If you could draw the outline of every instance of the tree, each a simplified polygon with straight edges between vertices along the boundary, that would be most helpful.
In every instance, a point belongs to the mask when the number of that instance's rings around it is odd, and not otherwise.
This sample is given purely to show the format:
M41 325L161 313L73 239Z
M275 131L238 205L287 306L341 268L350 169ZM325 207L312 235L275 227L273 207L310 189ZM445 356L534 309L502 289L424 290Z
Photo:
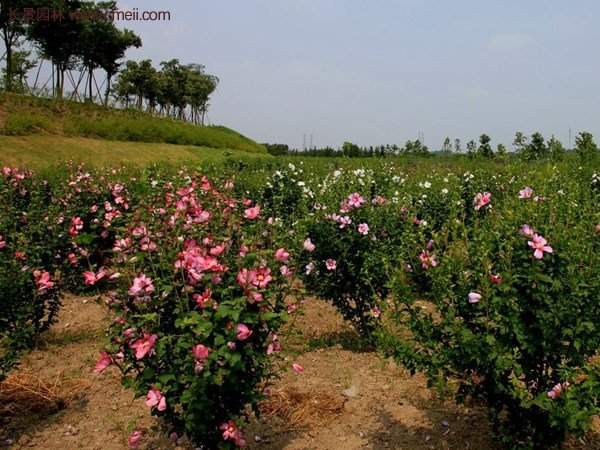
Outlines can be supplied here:
M6 91L12 91L14 78L13 73L13 65L16 61L13 52L18 43L19 39L25 34L25 27L22 21L11 17L11 12L22 12L24 8L31 3L26 0L0 0L0 30L2 34L2 38L5 48L6 65L4 71L4 83Z
M506 146L503 144L501 143L497 145L497 148L496 153L499 158L505 158L507 155L508 154Z
M454 151L457 153L461 153L462 151L461 144L461 140L458 138L456 138L454 142Z
M479 139L480 144L477 150L478 157L479 156L481 156L487 158L493 158L494 154L493 155L493 150L490 144L491 140L491 139L488 135L484 134L482 134Z
M477 149L477 145L475 141L473 140L471 140L466 144L467 154L471 157L475 156Z
M441 151L445 153L451 153L452 151L452 145L449 137L446 137L442 146L442 147Z
M360 149L357 145L350 142L344 142L342 146L342 153L344 156L351 157L355 157L360 156Z
M523 156L527 159L532 160L532 159L537 160L546 158L548 155L548 150L545 143L545 140L541 133L537 132L531 136L530 144L526 148Z
M76 56L80 53L83 22L74 15L83 7L83 2L79 0L38 0L36 7L47 7L54 11L60 11L62 15L60 20L36 21L32 22L27 29L28 36L35 42L42 56L52 61L55 74L54 94L59 98L63 98L65 72L76 64Z
M581 158L586 160L591 158L598 154L598 148L595 142L591 133L587 132L581 132L576 138L575 142L576 146L575 151Z
M414 141L408 140L405 145L402 151L404 154L408 154L420 156L424 156L429 155L429 151L428 147L423 145L419 139Z
M5 81L5 87L8 91L10 89L16 92L25 92L27 89L27 75L30 70L35 67L36 63L30 59L31 52L22 50L14 50L11 55L10 60L3 70L3 77ZM9 69L11 72L10 77L8 73Z
M550 140L548 141L547 146L550 158L554 160L560 160L565 156L566 151L562 143L553 136L552 136Z
M527 137L522 132L518 131L517 133L516 131L515 137L513 141L513 148L514 146L516 152L519 153L523 151L526 148L527 144Z

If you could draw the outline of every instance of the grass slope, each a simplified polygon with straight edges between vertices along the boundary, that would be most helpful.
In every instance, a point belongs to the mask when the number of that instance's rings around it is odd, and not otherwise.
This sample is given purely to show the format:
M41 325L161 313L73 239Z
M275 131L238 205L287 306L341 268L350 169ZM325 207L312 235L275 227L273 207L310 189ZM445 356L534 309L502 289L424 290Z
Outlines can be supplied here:
M237 150L157 143L127 142L52 135L32 135L30 136L0 136L0 166L4 165L25 167L33 169L41 169L67 161L74 161L81 162L95 166L108 166L122 164L136 166L145 166L153 163L194 164L216 162L234 158L239 159L246 159L269 158L268 154Z
M75 137L85 137L121 141L159 143L217 148L235 150L251 153L266 153L265 147L230 129L220 126L199 126L165 118L155 117L143 112L105 108L98 105L48 99L4 93L0 95L0 134L8 136L26 136L39 134Z

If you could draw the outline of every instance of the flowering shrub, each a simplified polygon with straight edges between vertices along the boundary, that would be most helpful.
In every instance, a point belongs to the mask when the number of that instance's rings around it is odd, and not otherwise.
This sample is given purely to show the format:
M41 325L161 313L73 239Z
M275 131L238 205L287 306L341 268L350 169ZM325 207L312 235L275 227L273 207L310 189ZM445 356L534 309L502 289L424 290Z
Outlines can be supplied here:
M392 205L383 197L377 195L368 199L356 192L350 194L342 202L339 208L339 213L328 214L307 226L307 236L303 243L302 260L304 284L308 290L333 303L346 320L350 321L366 340L372 339L381 313L382 301L387 298L390 268L398 261L403 248L410 247L410 243L414 238L415 229L419 227L408 215L407 210Z
M30 347L39 333L47 329L54 320L60 306L57 278L44 268L51 269L53 261L51 240L46 241L44 237L47 233L43 212L48 193L46 182L34 179L31 173L11 168L3 168L0 182L0 260L0 380L5 377L8 371L17 363L20 353Z
M280 349L276 332L294 306L287 296L291 286L291 276L294 271L293 257L286 249L267 246L272 237L263 232L264 224L260 206L251 201L233 199L229 191L216 189L207 178L194 176L179 186L169 180L160 180L155 193L139 205L128 226L120 231L114 245L118 254L113 261L120 274L120 288L111 294L111 303L118 316L110 329L111 342L97 363L97 372L114 363L123 373L124 383L146 399L146 405L152 414L165 418L176 433L186 433L195 443L211 448L226 448L245 445L239 420L248 404L255 406L262 395L262 384L270 374L270 355Z
M504 443L513 448L532 448L549 447L561 442L568 432L579 434L587 430L592 416L600 412L600 380L596 356L600 343L600 306L596 300L600 295L600 256L597 236L594 231L594 204L583 205L571 216L555 212L565 207L567 201L586 197L585 191L565 179L562 184L568 192L535 200L533 190L525 188L502 203L496 203L486 194L476 195L472 207L482 214L475 215L471 225L440 232L435 243L436 257L421 258L425 270L420 274L430 281L426 290L403 271L399 272L394 285L395 317L396 327L382 341L383 348L397 357L412 370L425 370L431 384L443 390L456 385L455 393L458 400L479 399L487 403L494 428Z

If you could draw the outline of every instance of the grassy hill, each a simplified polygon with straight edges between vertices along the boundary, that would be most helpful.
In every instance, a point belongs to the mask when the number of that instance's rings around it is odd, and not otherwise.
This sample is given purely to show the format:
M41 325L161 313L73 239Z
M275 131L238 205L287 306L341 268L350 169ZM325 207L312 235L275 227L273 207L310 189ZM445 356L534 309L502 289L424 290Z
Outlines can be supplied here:
M226 149L158 143L129 142L77 137L68 137L53 135L32 135L30 136L0 136L0 166L4 165L39 169L71 160L94 166L108 166L122 164L137 166L144 166L154 163L193 164L207 162L215 162L231 159L245 159L270 158L268 154Z
M230 129L220 126L198 126L166 118L158 118L142 112L110 109L98 105L38 98L4 93L0 95L0 163L38 166L66 159L78 160L98 164L126 162L137 164L162 161L179 162L186 160L193 161L231 156L268 156L265 147Z

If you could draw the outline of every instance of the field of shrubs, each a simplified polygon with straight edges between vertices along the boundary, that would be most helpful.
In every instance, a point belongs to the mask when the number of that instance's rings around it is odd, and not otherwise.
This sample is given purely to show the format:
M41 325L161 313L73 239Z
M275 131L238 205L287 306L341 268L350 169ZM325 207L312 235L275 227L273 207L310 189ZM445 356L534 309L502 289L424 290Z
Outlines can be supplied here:
M600 162L569 156L558 162L482 161L471 159L358 159L285 158L184 168L157 166L142 169L122 167L95 169L74 165L33 173L25 168L3 167L0 180L0 379L5 379L57 318L65 294L101 296L112 312L104 347L89 375L102 378L108 369L119 372L124 386L145 400L148 413L160 418L166 436L186 436L197 448L243 448L250 441L244 431L249 416L270 393L269 384L283 368L301 377L307 368L289 358L281 340L286 324L303 314L304 298L317 297L329 302L360 335L362 345L396 361L412 373L423 373L435 395L486 408L495 443L505 448L534 449L558 447L568 438L586 435L600 405ZM125 445L135 449L144 443L144 432L134 427Z

